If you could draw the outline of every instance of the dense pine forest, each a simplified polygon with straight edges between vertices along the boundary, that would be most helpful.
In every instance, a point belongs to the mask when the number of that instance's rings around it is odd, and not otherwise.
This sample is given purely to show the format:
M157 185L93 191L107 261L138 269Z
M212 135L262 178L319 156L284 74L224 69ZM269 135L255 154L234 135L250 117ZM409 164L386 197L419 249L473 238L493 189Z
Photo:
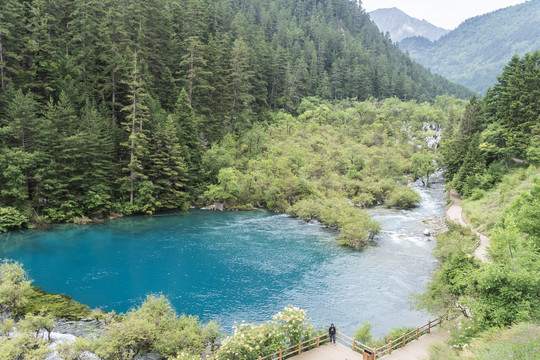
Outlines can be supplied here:
M275 121L275 110L296 116L302 99L311 95L323 100L383 98L394 96L404 100L434 101L436 96L447 93L467 98L469 91L427 71L413 62L380 33L360 6L347 0L317 1L244 1L173 0L127 1L5 0L0 10L0 198L2 224L20 225L30 220L34 223L65 221L86 217L99 218L112 214L150 213L157 210L184 208L195 202L214 178L202 169L203 153L227 134L234 137Z

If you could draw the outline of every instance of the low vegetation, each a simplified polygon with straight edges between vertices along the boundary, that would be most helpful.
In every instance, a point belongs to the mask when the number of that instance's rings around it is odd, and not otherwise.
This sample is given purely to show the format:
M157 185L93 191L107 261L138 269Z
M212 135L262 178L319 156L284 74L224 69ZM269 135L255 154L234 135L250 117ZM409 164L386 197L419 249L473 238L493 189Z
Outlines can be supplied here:
M495 332L501 332L517 323L537 323L540 319L540 232L538 228L538 220L540 205L540 174L534 166L527 169L517 169L504 176L499 186L485 193L486 198L495 199L500 208L493 220L493 225L483 227L489 229L491 244L488 253L489 262L483 263L471 256L472 246L476 240L467 229L449 224L449 231L440 235L435 253L440 260L440 269L434 273L425 293L416 296L416 306L439 315L449 311L462 315L455 326L451 329L449 344L453 351L441 345L435 351L434 359L443 357L450 353L458 359L460 355L453 350L461 350L470 346L474 339L485 336L485 342L493 341L494 337L485 335ZM508 184L514 184L511 188L526 189L514 196L510 203L500 202L501 197L508 194L499 190ZM500 345L493 344L494 348L507 348L511 352L517 355L519 346L511 349L504 338L497 340ZM470 202L481 206L481 198ZM521 180L515 183L516 178Z
M277 114L267 127L255 126L239 138L230 136L218 144L213 145L203 156L202 163L204 171L213 183L199 200L206 204L219 202L230 208L253 206L264 207L277 212L287 212L306 220L315 219L341 231L340 243L359 249L378 231L378 226L360 209L378 204L403 209L414 207L421 198L407 186L408 180L423 178L427 185L428 175L436 169L435 150L428 143L448 119L459 114L462 109L461 102L449 97L439 97L435 105L388 99L381 102L372 101L361 102L347 101L332 103L315 98L306 98L301 102L297 118L283 112Z
M504 359L527 360L540 358L540 349L538 346L540 339L540 327L538 324L526 323L519 323L507 328L494 328L479 334L475 335L475 338L469 338L463 346L452 345L440 343L431 346L429 360L462 360L472 358L482 360L500 360Z

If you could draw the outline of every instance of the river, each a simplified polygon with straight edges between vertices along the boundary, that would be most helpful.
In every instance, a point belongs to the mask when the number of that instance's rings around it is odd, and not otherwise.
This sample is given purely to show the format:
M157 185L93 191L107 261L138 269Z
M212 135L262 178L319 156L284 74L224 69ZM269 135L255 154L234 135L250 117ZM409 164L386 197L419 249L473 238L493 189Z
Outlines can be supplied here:
M315 326L326 326L333 321L341 332L351 335L365 321L373 323L373 334L382 335L394 327L421 325L428 320L429 315L410 310L408 299L409 293L421 291L437 263L431 254L435 244L422 234L425 219L443 215L445 203L442 184L436 183L431 189L412 184L422 197L420 206L410 211L394 210L378 207L369 210L370 214L382 223L383 231L363 251L356 251L336 245L336 232L283 215L260 211L238 212L220 212L196 210L163 214L148 217L139 216L85 226L59 225L46 230L22 230L0 235L0 256L22 262L32 280L46 291L71 295L77 301L109 311L124 312L140 304L147 293L162 293L169 298L177 312L198 316L204 321L217 320L228 333L235 322L260 322L266 320L289 304L306 309Z

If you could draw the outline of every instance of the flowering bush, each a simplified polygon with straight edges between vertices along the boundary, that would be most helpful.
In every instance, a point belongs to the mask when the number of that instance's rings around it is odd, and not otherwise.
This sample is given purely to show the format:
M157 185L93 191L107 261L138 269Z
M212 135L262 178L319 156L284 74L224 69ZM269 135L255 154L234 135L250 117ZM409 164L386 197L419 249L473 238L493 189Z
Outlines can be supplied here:
M235 325L235 331L233 335L224 340L217 354L217 359L222 360L255 360L262 356L268 355L279 351L297 343L314 337L319 334L310 323L306 316L306 311L296 307L288 306L281 312L274 316L272 321L263 323L259 325L247 324Z
M273 323L277 330L282 336L286 346L289 347L298 343L315 337L318 333L310 323L306 315L306 311L297 307L288 306L284 310L273 317Z

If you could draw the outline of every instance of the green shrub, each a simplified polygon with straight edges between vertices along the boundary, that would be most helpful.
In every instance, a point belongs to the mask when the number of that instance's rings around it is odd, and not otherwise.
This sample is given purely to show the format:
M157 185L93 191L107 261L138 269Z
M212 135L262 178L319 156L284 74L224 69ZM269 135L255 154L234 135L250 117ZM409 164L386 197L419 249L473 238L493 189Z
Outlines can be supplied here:
M95 343L95 353L99 356L106 359L131 359L140 353L156 351L166 358L176 355L182 350L192 355L201 353L205 345L203 333L197 318L183 315L178 317L168 300L162 295L160 296L148 296L140 307L129 312L118 320L107 325L102 335Z
M348 199L344 198L328 198L324 199L308 199L299 201L293 206L289 208L288 212L304 220L308 221L312 219L316 219L328 226L336 229L340 231L339 242L340 244L354 248L358 250L365 246L370 239L380 231L380 224L370 218L366 212L352 205Z
M223 341L222 345L216 355L217 360L256 360L261 356L265 356L283 349L302 341L308 340L313 338L321 333L313 328L306 316L306 312L299 308L288 306L282 312L275 315L272 321L266 322L259 325L247 324L236 325L234 334Z
M373 337L370 331L373 327L374 326L370 323L364 322L362 326L356 330L356 331L353 336L354 339L360 342L365 345L369 345L372 341Z
M6 259L1 262L0 269L0 311L8 312L16 315L29 301L29 297L32 292L31 283L28 279L20 263Z
M410 209L416 206L420 200L420 196L412 189L406 186L399 186L394 189L389 195L386 199L385 204L390 207L401 209Z

